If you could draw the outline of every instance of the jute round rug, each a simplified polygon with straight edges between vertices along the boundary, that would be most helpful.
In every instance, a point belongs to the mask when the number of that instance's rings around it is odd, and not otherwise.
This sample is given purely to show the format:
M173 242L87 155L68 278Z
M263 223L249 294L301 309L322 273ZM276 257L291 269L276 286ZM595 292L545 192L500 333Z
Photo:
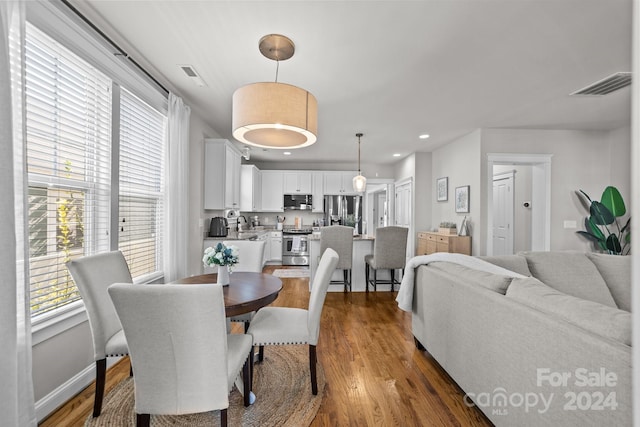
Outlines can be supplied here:
M264 362L254 364L253 390L256 396L256 402L248 407L244 407L242 397L235 387L229 396L228 421L229 426L308 426L313 420L321 404L325 383L324 370L317 364L318 393L315 397L311 391L308 355L308 346L266 346ZM90 415L85 423L85 427L127 427L135 425L134 399L134 387L132 378L127 378L115 387L105 398L100 417L94 418ZM151 416L151 427L178 426L194 427L219 425L219 411L177 416Z

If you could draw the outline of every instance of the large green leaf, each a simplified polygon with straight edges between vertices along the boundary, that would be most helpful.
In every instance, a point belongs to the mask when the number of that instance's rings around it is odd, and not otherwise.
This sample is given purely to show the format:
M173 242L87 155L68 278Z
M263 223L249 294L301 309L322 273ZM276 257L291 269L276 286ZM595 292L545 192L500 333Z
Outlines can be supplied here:
M626 214L626 208L622 197L620 193L614 186L609 186L605 188L601 197L601 203L616 217L620 217Z
M585 237L590 240L598 243L602 241L602 239L586 231L580 231L582 230L575 232L578 234Z
M588 232L594 236L600 241L605 242L606 239L604 234L598 225L593 221L592 217L587 217L589 218L585 218L585 228Z
M607 239L606 244L607 250L608 250L615 254L620 254L621 250L622 250L621 245L618 238L615 234L610 234Z
M607 207L601 203L597 201L592 201L590 208L591 217L594 223L598 225L607 225L611 224L615 221L615 217Z

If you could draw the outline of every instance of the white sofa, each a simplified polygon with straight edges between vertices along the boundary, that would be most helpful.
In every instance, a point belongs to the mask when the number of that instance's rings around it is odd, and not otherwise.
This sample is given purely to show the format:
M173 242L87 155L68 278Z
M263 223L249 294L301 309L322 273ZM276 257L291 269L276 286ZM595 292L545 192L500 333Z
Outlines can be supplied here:
M466 393L464 404L477 405L496 426L577 426L632 425L631 368L630 257L570 252L530 252L506 257L483 257L489 262L529 277L512 278L507 275L491 274L448 262L436 262L416 267L412 306L412 330L418 348L427 350Z

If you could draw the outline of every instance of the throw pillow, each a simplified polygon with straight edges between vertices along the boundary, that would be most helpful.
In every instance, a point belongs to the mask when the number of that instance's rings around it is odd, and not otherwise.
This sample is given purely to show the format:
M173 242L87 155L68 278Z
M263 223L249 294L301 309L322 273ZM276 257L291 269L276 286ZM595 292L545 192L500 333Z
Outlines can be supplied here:
M529 269L534 277L549 286L563 293L617 308L610 291L595 265L588 259L584 253L555 251L553 252L524 252L520 253L527 259Z
M507 291L506 296L538 310L554 315L584 329L605 337L613 339L630 346L631 342L631 313L622 310L584 299L565 294L554 289L534 278L514 278Z
M594 253L587 253L587 257L592 261L602 276L611 293L612 296L618 308L631 312L631 257L627 256L613 255Z

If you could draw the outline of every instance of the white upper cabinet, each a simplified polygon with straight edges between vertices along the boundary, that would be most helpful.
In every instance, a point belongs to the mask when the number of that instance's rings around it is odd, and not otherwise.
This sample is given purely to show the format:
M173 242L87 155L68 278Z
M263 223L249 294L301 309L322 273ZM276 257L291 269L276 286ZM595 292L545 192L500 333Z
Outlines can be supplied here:
M316 171L312 173L312 195L313 207L312 212L317 213L321 213L324 211L323 200L324 193L323 188L323 178L324 174L320 171Z
M257 212L261 210L262 202L262 188L261 171L254 165L241 165L241 173L240 186L241 190L240 197L240 210L247 212Z
M261 212L284 212L283 201L284 190L283 177L283 171L266 170L261 171L262 177L262 201Z
M312 176L311 172L287 171L288 172L283 172L284 194L312 194Z
M205 139L204 193L204 209L239 209L240 205L240 159L241 155L229 141L222 139Z
M352 194L357 194L353 189L352 179L358 174L354 171L328 171L324 173L324 184L323 193L329 195Z

